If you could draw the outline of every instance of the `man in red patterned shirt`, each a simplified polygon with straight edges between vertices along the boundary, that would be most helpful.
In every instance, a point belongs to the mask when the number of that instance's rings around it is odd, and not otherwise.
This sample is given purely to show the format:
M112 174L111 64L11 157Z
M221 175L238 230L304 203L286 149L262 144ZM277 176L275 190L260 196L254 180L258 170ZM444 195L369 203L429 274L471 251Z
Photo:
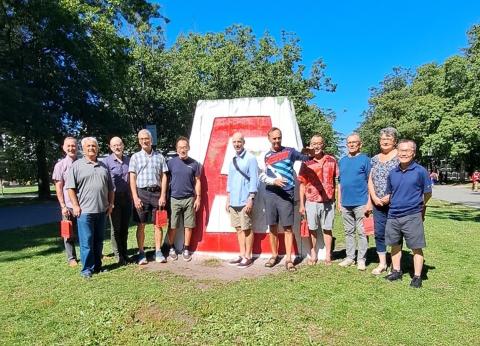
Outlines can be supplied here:
M301 167L298 178L300 185L299 193L300 195L300 205L299 212L307 218L308 225L310 232L310 241L311 247L310 258L307 263L313 266L317 261L317 253L316 249L317 237L317 232L323 229L324 240L326 253L325 264L330 266L331 262L332 242L332 231L334 218L335 180L338 176L338 167L336 159L334 157L324 153L324 148L325 144L321 135L317 134L310 139L310 148L314 148L315 154L312 160L304 162Z

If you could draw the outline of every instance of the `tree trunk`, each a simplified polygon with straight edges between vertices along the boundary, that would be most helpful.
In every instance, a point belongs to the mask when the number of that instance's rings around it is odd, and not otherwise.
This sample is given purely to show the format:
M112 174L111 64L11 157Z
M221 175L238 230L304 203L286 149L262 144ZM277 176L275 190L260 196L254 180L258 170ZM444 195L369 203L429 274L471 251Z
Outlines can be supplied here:
M38 189L38 197L41 199L47 199L51 197L50 188L50 179L47 165L46 150L46 144L44 139L38 139L35 149L37 164Z

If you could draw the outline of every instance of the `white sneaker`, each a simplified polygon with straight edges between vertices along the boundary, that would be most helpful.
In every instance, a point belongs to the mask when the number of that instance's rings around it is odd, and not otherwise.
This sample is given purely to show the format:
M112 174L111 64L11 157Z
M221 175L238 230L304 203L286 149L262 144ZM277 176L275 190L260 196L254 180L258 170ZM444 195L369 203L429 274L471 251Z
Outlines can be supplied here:
M355 261L354 260L349 258L345 258L342 262L339 263L339 266L344 267L346 267L351 266L355 264Z
M357 269L360 271L365 271L366 269L366 264L364 260L359 260L357 263Z

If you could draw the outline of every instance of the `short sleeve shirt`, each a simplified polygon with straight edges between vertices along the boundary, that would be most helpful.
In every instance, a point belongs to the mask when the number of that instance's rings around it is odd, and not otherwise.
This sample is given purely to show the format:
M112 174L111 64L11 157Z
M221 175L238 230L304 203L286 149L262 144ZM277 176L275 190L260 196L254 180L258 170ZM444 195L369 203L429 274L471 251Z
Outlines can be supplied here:
M126 193L130 192L129 185L129 165L130 159L127 155L123 155L121 162L113 153L107 157L103 162L107 167L110 173L116 192Z
M108 169L103 162L98 161L93 162L83 158L74 162L68 174L67 184L66 185L67 189L75 189L82 213L101 213L106 211L108 206L108 193L114 189L111 177Z
M329 155L324 155L319 161L311 160L304 162L301 167L298 178L299 182L305 185L305 196L308 201L313 202L327 202L334 199L335 187L335 180L338 176L338 167L336 159Z
M152 150L151 154L147 154L144 150L142 150L132 155L129 166L129 172L136 173L136 184L138 188L155 187L161 187L161 182L162 174L168 171L168 168L164 156L161 154Z
M75 161L68 156L60 160L55 164L53 173L51 178L56 182L63 182L63 193L65 204L68 208L73 208L71 201L68 194L68 190L66 187L66 182L68 175L69 170L74 162Z
M404 170L402 170L399 165L389 173L387 184L387 194L390 194L390 206L388 214L388 218L397 218L422 212L424 203L424 194L432 192L431 180L426 169L415 162L413 162Z
M347 207L352 207L365 205L368 201L368 179L370 172L370 160L368 156L362 153L352 157L348 156L343 157L339 162L339 180L341 192L341 205Z
M378 154L371 159L371 176L375 192L378 198L382 198L386 195L387 183L387 179L389 174L391 170L395 168L399 165L399 161L397 156L385 162L380 162Z
M195 160L189 157L184 160L181 159L177 156L167 162L168 169L171 177L170 182L170 189L171 197L178 199L186 198L195 196L195 189L196 177L200 177L200 164Z

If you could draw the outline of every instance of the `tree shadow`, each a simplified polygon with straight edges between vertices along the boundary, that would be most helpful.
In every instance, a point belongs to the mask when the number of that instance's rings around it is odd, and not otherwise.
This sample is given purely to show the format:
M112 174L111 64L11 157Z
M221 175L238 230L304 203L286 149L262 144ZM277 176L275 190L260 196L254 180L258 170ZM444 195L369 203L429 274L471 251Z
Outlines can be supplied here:
M467 221L480 222L480 210L475 209L471 208L466 208L464 205L456 203L452 203L445 206L429 205L427 209L427 217L439 219L446 219L458 221ZM455 207L455 209L450 209L451 207Z

